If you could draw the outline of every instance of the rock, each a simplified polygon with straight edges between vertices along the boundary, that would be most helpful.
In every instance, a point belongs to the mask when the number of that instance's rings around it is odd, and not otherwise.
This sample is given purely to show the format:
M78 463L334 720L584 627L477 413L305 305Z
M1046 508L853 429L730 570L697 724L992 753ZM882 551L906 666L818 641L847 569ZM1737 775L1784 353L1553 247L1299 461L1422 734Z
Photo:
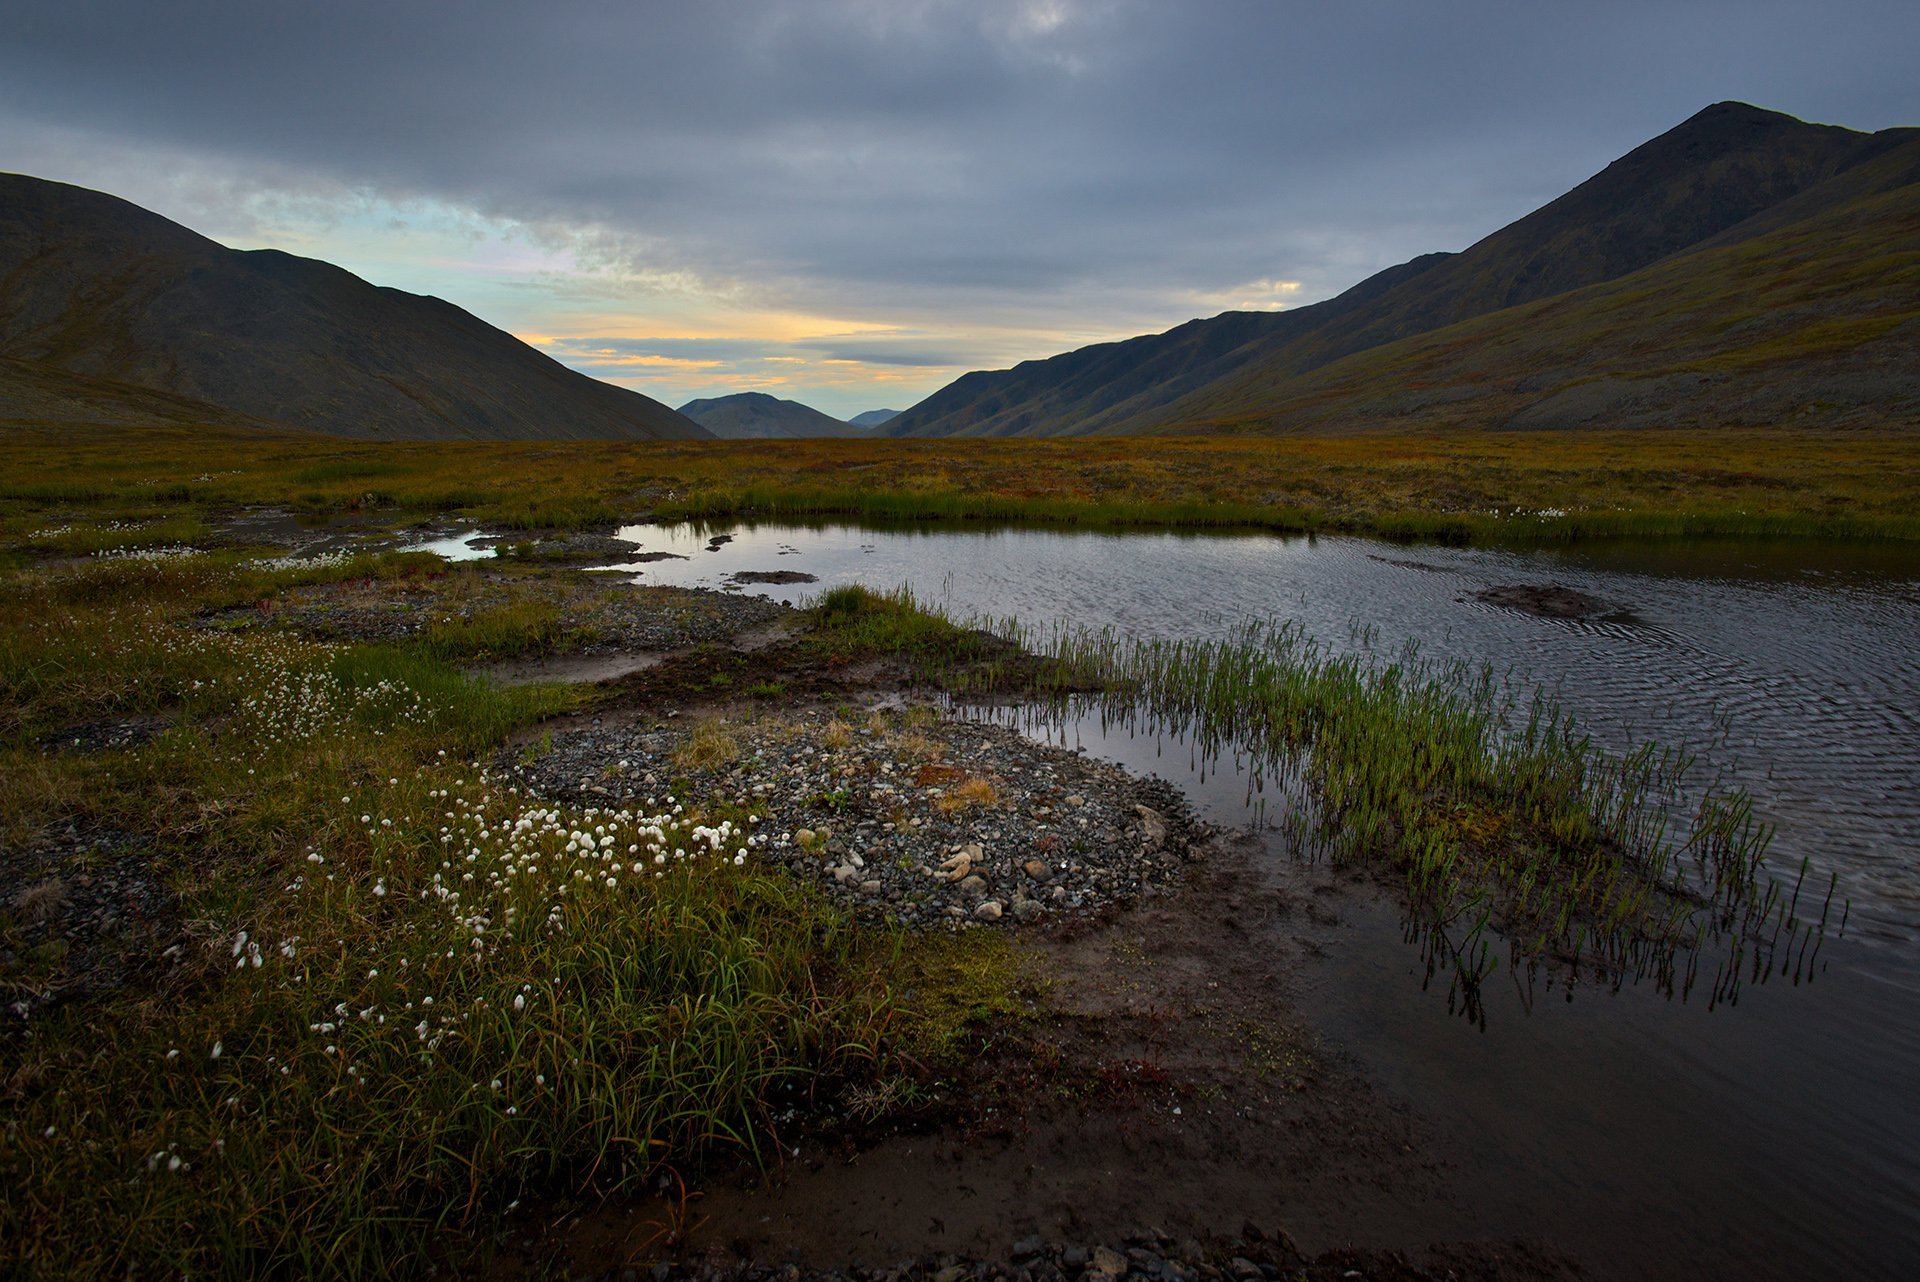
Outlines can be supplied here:
M1017 1262L1041 1255L1046 1247L1040 1235L1034 1234L1016 1241L1011 1248L1011 1258Z
M1165 846L1167 835L1167 826L1164 817L1157 811L1145 805L1137 805L1133 808L1141 821L1143 837L1149 850L1158 850Z
M1002 906L999 901L989 899L981 902L974 910L973 916L978 920L989 922L998 920L1003 914Z
M1127 1259L1116 1251L1104 1246L1096 1246L1090 1254L1087 1270L1089 1276L1097 1275L1108 1278L1124 1277L1130 1271Z
M885 888L883 881L875 879L862 882L861 887L862 892L869 895L881 894Z
M1029 922L1042 915L1044 911L1043 906L1036 900L1024 899L1015 902L1012 906L1012 913L1015 919L1023 923Z
M1050 869L1045 861L1038 859L1027 860L1023 866L1023 870L1027 876L1037 881L1044 880L1050 875Z
M984 894L987 884L983 878L977 875L967 875L958 884L958 889L965 894Z

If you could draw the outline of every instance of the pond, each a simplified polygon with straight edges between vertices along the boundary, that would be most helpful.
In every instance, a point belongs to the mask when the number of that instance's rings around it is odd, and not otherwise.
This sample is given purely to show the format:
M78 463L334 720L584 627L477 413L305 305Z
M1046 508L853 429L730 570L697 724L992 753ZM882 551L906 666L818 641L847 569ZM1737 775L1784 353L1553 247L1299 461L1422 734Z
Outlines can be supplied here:
M1349 538L743 524L628 527L619 534L660 559L619 567L637 582L733 588L797 602L843 582L911 590L954 616L1115 627L1142 637L1220 636L1246 617L1287 619L1331 647L1392 656L1411 642L1430 658L1467 660L1551 689L1592 735L1611 748L1649 737L1696 751L1695 776L1744 786L1776 833L1769 863L1790 876L1804 860L1821 889L1834 873L1851 913L1844 937L1827 941L1815 981L1751 986L1733 1006L1665 998L1648 987L1570 994L1515 982L1490 987L1485 1028L1451 1017L1386 901L1353 901L1315 973L1297 977L1297 997L1334 1044L1435 1124L1492 1231L1546 1237L1620 1274L1895 1276L1920 1253L1920 740L1920 559L1909 548L1758 542L1618 544L1543 550L1407 547ZM1027 729L1174 779L1219 823L1247 823L1247 785L1230 769L1202 780L1191 746L1163 735L1138 738L1086 718L1027 721ZM1570 589L1592 605L1580 618L1543 617L1482 594L1520 585ZM786 571L812 576L812 582L767 585L734 579ZM1316 875L1276 856L1276 877Z

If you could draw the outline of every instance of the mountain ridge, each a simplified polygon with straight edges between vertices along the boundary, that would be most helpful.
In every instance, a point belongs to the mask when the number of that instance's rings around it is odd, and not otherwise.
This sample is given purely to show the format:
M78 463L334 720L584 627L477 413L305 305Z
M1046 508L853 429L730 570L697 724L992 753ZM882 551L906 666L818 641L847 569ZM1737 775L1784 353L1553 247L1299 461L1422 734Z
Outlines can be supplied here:
M0 176L0 418L58 417L60 386L72 390L71 412L84 419L110 404L139 405L126 388L218 407L233 421L375 439L695 438L707 435L698 425L648 397L579 374L445 300L370 284L337 265L273 250L235 251L116 196L19 174Z
M889 435L1069 435L1170 430L1217 412L1224 388L1269 385L1378 346L1634 272L1744 226L1765 230L1755 219L1903 146L1913 131L1862 132L1805 122L1743 103L1722 102L1635 148L1572 190L1459 252L1425 255L1376 274L1333 299L1281 313L1225 313L1157 334L1084 349L998 371L975 371L941 389L882 429Z

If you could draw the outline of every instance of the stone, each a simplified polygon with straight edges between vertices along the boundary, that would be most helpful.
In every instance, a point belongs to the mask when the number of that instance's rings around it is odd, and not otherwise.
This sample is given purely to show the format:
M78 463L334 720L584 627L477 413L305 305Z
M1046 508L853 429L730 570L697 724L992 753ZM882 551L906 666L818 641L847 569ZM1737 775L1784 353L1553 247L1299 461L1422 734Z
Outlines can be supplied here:
M1050 874L1050 869L1045 861L1038 859L1027 860L1023 866L1023 870L1027 876L1037 881L1046 879Z
M881 880L875 879L862 882L861 887L862 892L870 895L879 894L884 890L884 884Z
M974 917L981 921L996 921L1002 916L1003 910L1002 906L997 900L983 900L974 910Z
M1032 921L1043 914L1045 908L1036 900L1024 899L1015 902L1012 906L1012 913L1015 919L1023 923Z
M958 889L963 893L977 894L984 893L987 883L983 878L977 875L968 875L959 882Z
M1108 1278L1123 1278L1129 1271L1129 1265L1126 1258L1110 1248L1103 1246L1096 1246L1091 1251L1087 1268L1088 1276L1098 1275Z
M1141 821L1143 838L1148 849L1153 850L1161 849L1165 844L1167 836L1167 826L1164 817L1157 811L1145 805L1136 805L1134 808Z

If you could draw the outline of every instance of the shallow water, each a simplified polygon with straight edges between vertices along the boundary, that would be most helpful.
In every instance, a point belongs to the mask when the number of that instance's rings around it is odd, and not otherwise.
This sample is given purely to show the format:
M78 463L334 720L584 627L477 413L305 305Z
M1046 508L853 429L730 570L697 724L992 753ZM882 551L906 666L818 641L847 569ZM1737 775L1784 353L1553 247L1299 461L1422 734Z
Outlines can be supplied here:
M1488 1019L1478 1027L1450 1010L1445 975L1429 983L1421 954L1388 896L1346 896L1338 924L1315 939L1318 961L1294 979L1293 997L1330 1044L1427 1120L1483 1236L1528 1236L1571 1251L1601 1278L1909 1277L1920 1252L1920 1115L1913 1103L1920 1074L1920 956L1885 942L1827 941L1816 981L1798 986L1779 980L1746 989L1733 1005L1663 997L1649 984L1615 993L1516 974L1505 962L1481 993ZM1229 755L1210 764L1179 735L1133 734L1092 714L1066 720L1004 707L981 713L1052 742L1175 781L1207 818L1233 826L1258 816L1251 772ZM1285 857L1280 840L1269 838L1278 877L1314 889L1325 877Z
M1406 548L1357 539L731 525L628 528L621 537L689 558L635 567L635 582L723 587L735 571L802 569L816 584L745 589L796 602L840 583L900 587L957 615L1115 626L1142 636L1222 635L1244 617L1289 619L1331 647L1391 654L1413 641L1431 658L1471 660L1549 687L1603 744L1649 737L1698 749L1701 772L1747 787L1762 818L1779 826L1770 862L1788 872L1807 859L1814 885L1835 871L1852 909L1846 937L1827 941L1814 982L1751 985L1732 1006L1663 997L1647 985L1616 993L1494 978L1484 1030L1449 1013L1444 979L1431 988L1390 903L1356 903L1314 973L1298 977L1298 998L1332 1042L1433 1122L1490 1223L1568 1246L1608 1276L1901 1276L1920 1253L1920 750L1920 561L1910 550L1797 544L1694 543L1545 550ZM1257 820L1249 777L1229 760L1206 767L1185 740L1105 728L1091 716L1025 722L1024 729L1174 780L1217 823ZM1478 602L1475 591L1504 584L1562 584L1607 603L1606 616L1587 621L1544 619Z

